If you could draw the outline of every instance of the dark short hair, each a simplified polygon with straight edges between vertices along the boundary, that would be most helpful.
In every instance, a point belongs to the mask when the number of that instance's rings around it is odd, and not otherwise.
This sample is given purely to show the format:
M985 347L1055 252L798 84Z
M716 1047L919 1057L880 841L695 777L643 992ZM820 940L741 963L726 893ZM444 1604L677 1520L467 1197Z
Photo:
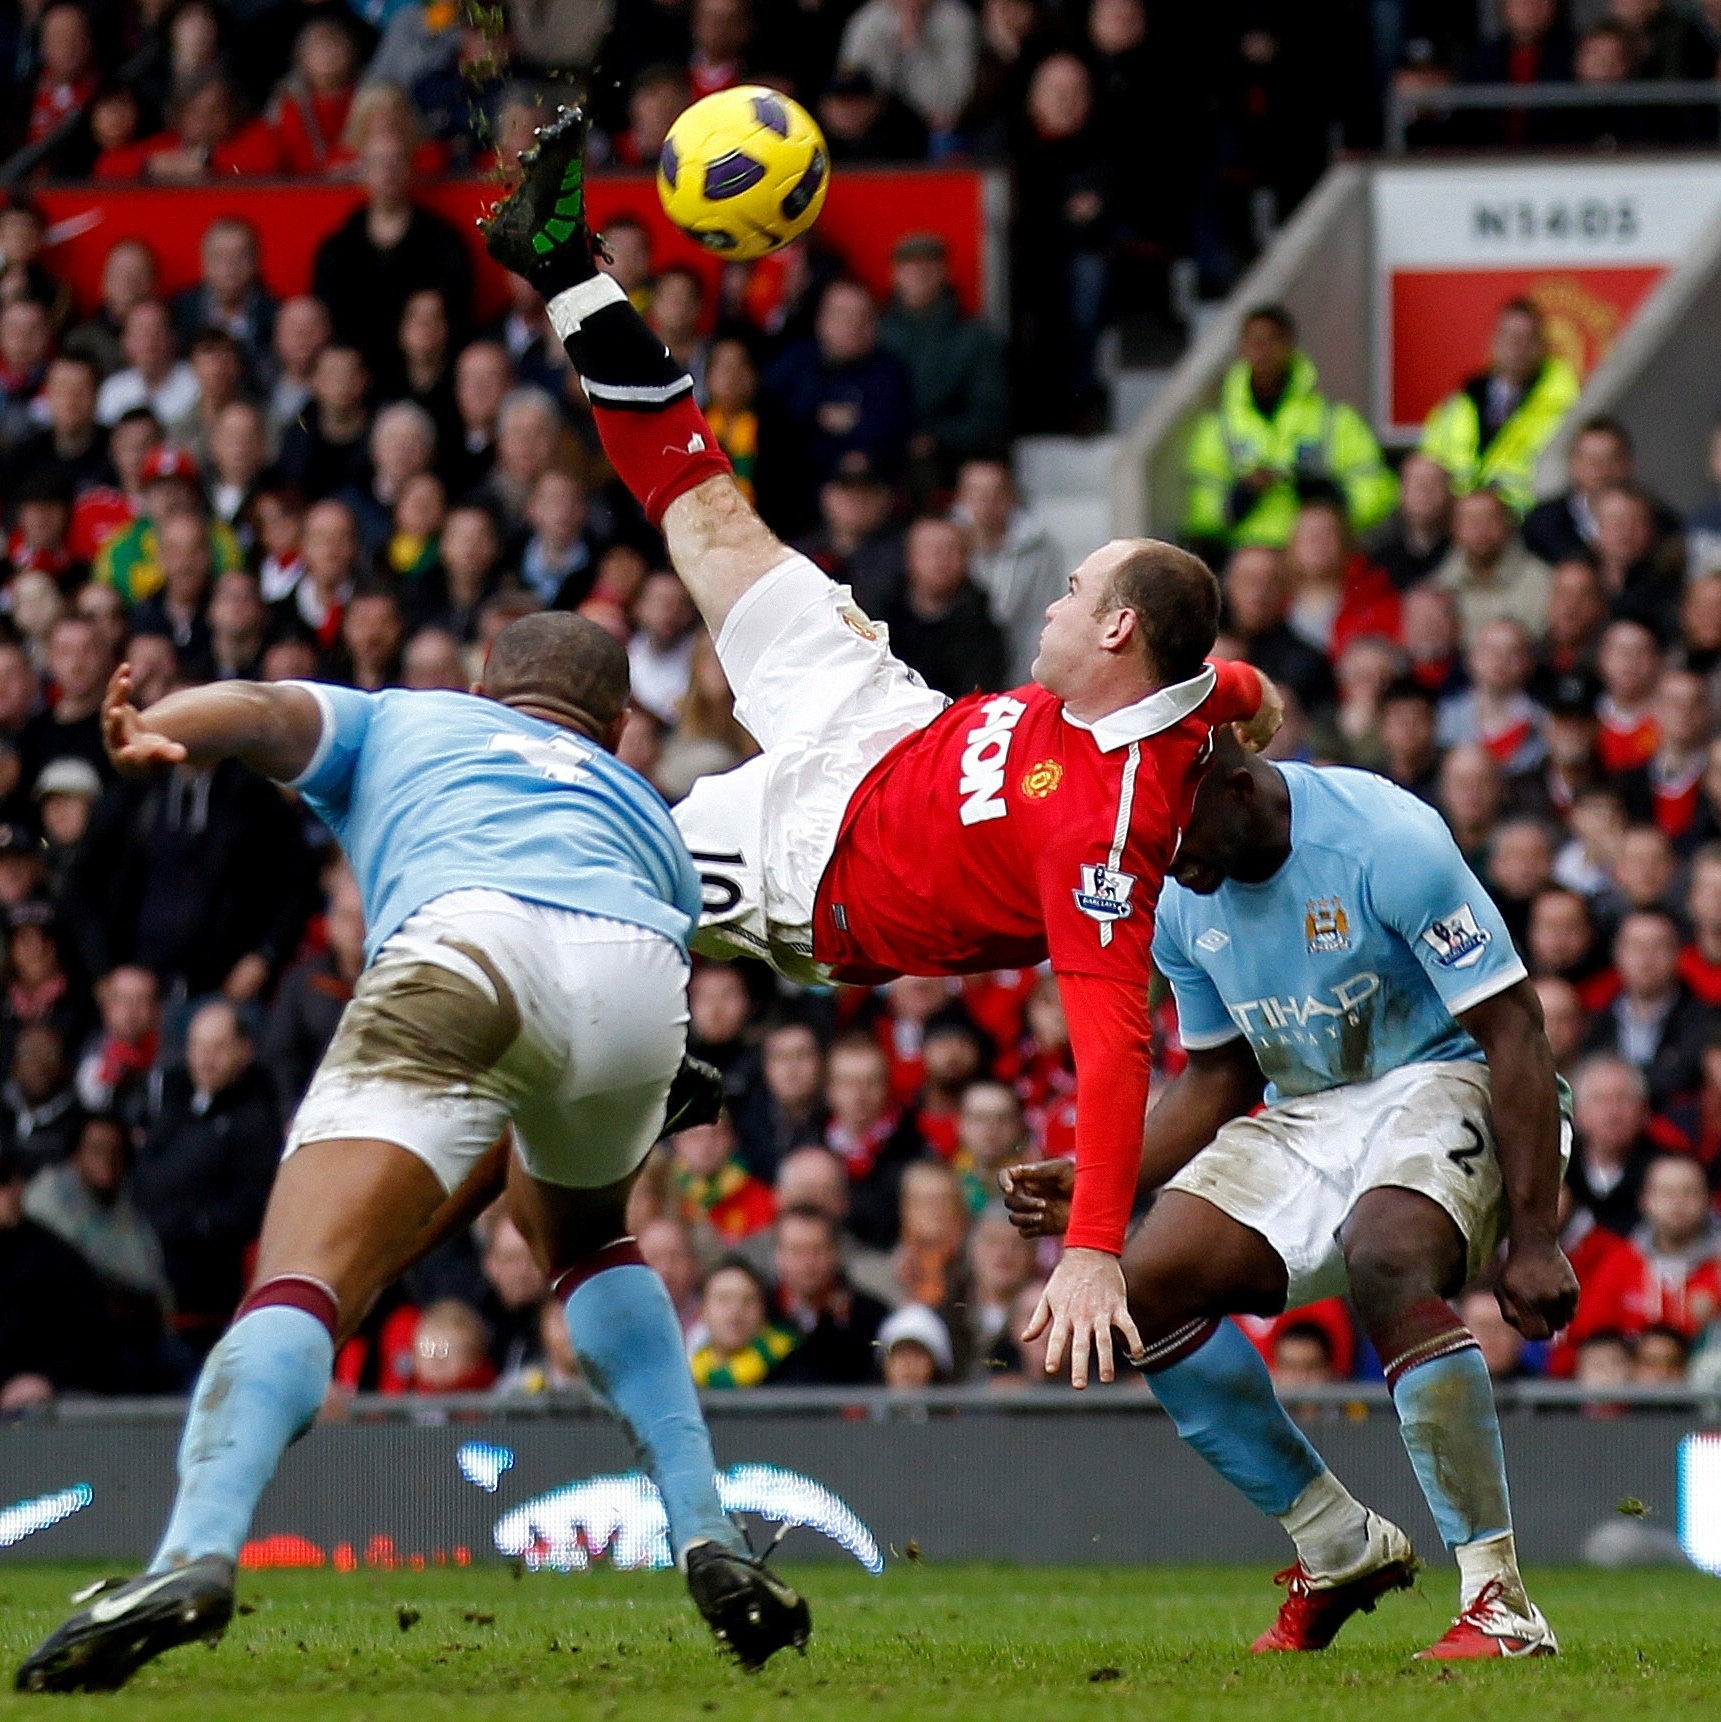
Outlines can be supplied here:
M1530 299L1521 295L1509 298L1501 304L1496 315L1496 320L1507 315L1521 315L1530 318L1541 330L1545 325L1545 320L1542 310Z
M1241 320L1244 327L1253 322L1266 322L1272 324L1286 340L1293 341L1297 338L1298 330L1295 318L1286 306L1276 301L1254 305L1246 311Z
M1380 703L1383 708L1389 704L1415 702L1424 705L1432 714L1435 710L1437 703L1433 693L1407 673L1394 678L1383 692Z
M1111 573L1100 596L1098 609L1121 608L1132 611L1140 622L1146 651L1162 683L1185 681L1199 673L1217 638L1221 594L1215 576L1200 558L1170 543L1145 538Z
M1618 419L1610 415L1593 415L1579 425L1573 440L1592 435L1607 435L1613 437L1630 456L1634 451L1633 439L1624 424Z
M608 631L589 619L567 612L538 612L515 619L498 633L485 666L484 689L491 698L506 701L540 696L592 718L600 729L607 729L624 710L631 690L626 651Z
M802 1203L792 1205L779 1211L777 1221L779 1228L786 1222L792 1220L816 1223L824 1229L832 1243L836 1243L839 1237L839 1223L826 1209L809 1204Z

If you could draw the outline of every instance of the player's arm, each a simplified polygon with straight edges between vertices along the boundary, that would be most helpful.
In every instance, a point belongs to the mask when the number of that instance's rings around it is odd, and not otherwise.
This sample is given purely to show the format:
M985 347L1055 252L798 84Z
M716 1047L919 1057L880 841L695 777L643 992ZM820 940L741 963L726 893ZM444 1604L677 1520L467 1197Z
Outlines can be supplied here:
M115 769L132 776L159 767L183 763L202 767L233 757L264 775L286 783L301 776L313 760L323 733L323 714L315 696L293 684L227 682L174 692L141 713L130 703L132 680L129 665L122 664L112 675L102 703L103 742Z
M1557 1200L1561 1181L1561 1123L1555 1062L1544 1030L1539 999L1530 980L1524 978L1459 1015L1458 1020L1482 1048L1489 1066L1493 1124L1510 1218L1510 1241L1496 1294L1503 1313L1529 1339L1541 1339L1569 1324L1575 1312L1579 1285L1558 1244Z
M1215 685L1201 709L1201 715L1213 724L1230 723L1240 743L1252 751L1259 751L1273 739L1285 719L1283 701L1271 679L1262 671L1241 660L1209 660L1216 676Z
M1266 1084L1247 1040L1240 1035L1219 1045L1190 1051L1187 1068L1167 1085L1147 1121L1142 1138L1137 1196L1157 1190L1209 1144L1225 1124L1250 1112L1260 1100ZM1001 1178L1006 1205L1018 1230L1030 1238L1064 1234L1070 1222L1072 1197L1076 1186L1076 1161L1061 1159L1009 1167Z

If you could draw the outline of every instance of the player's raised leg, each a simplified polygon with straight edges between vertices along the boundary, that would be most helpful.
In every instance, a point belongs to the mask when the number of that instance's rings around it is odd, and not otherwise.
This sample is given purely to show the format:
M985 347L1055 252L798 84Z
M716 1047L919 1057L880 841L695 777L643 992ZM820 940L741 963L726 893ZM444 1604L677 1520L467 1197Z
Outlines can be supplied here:
M673 563L714 634L720 630L737 600L759 579L793 555L764 524L733 483L728 462L693 398L693 381L630 304L620 284L596 268L594 239L586 223L583 179L587 123L579 111L562 110L523 158L524 178L484 226L491 256L538 289L590 400L605 453L652 523L663 531Z
M1359 1199L1341 1234L1355 1306L1385 1368L1408 1454L1443 1540L1454 1553L1461 1572L1460 1612L1449 1631L1422 1656L1442 1660L1553 1654L1559 1648L1549 1625L1527 1595L1517 1561L1501 1435L1490 1378L1477 1342L1446 1300L1465 1279L1467 1246L1455 1222L1433 1199L1408 1188L1371 1189Z
M1287 1278L1284 1264L1265 1238L1195 1195L1166 1191L1125 1248L1124 1267L1133 1314L1146 1343L1139 1365L1180 1435L1254 1505L1280 1522L1294 1543L1298 1559L1278 1577L1288 1592L1274 1625L1253 1645L1256 1651L1323 1650L1354 1613L1371 1611L1381 1596L1411 1584L1416 1564L1409 1541L1398 1527L1355 1500L1280 1406L1262 1357L1225 1311L1275 1313L1284 1307Z

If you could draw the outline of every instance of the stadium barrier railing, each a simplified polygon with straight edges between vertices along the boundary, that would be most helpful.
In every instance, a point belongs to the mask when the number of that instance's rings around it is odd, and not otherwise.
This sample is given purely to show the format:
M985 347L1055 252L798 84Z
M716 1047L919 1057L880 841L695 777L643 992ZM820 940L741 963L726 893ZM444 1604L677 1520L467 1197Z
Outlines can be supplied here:
M1721 85L1714 81L1674 80L1666 81L1633 81L1609 84L1456 84L1418 89L1391 89L1387 99L1385 135L1389 152L1401 155L1409 151L1409 128L1419 116L1447 117L1462 112L1562 111L1697 108L1721 110Z

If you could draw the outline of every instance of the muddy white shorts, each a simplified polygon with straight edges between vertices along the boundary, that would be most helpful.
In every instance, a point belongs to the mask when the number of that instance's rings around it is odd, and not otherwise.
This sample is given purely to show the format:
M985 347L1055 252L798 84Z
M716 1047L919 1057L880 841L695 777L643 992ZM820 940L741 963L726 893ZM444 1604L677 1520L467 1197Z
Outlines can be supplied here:
M676 943L649 929L474 888L443 895L415 913L384 944L360 979L289 1132L286 1155L309 1141L361 1138L393 1142L422 1158L450 1193L457 1188L509 1122L526 1169L547 1183L589 1189L620 1182L642 1161L661 1132L667 1093L685 1047L687 961Z
M858 610L847 587L834 584L805 557L795 555L761 578L735 605L716 640L717 653L736 696L736 716L764 749L761 755L726 773L700 779L674 815L702 876L705 906L695 947L707 954L764 956L792 978L814 982L823 976L811 959L813 906L849 800L869 771L898 741L930 724L950 703L890 653L887 628Z
M1286 1264L1289 1308L1347 1292L1348 1278L1337 1236L1360 1196L1377 1187L1402 1187L1425 1195L1449 1213L1467 1243L1470 1278L1486 1267L1505 1231L1506 1215L1502 1177L1492 1127L1487 1066L1477 1061L1409 1065L1372 1082L1338 1088L1270 1107L1258 1117L1235 1119L1165 1187L1200 1196L1240 1223L1263 1235ZM1562 1125L1562 1154L1569 1154L1569 1130Z

